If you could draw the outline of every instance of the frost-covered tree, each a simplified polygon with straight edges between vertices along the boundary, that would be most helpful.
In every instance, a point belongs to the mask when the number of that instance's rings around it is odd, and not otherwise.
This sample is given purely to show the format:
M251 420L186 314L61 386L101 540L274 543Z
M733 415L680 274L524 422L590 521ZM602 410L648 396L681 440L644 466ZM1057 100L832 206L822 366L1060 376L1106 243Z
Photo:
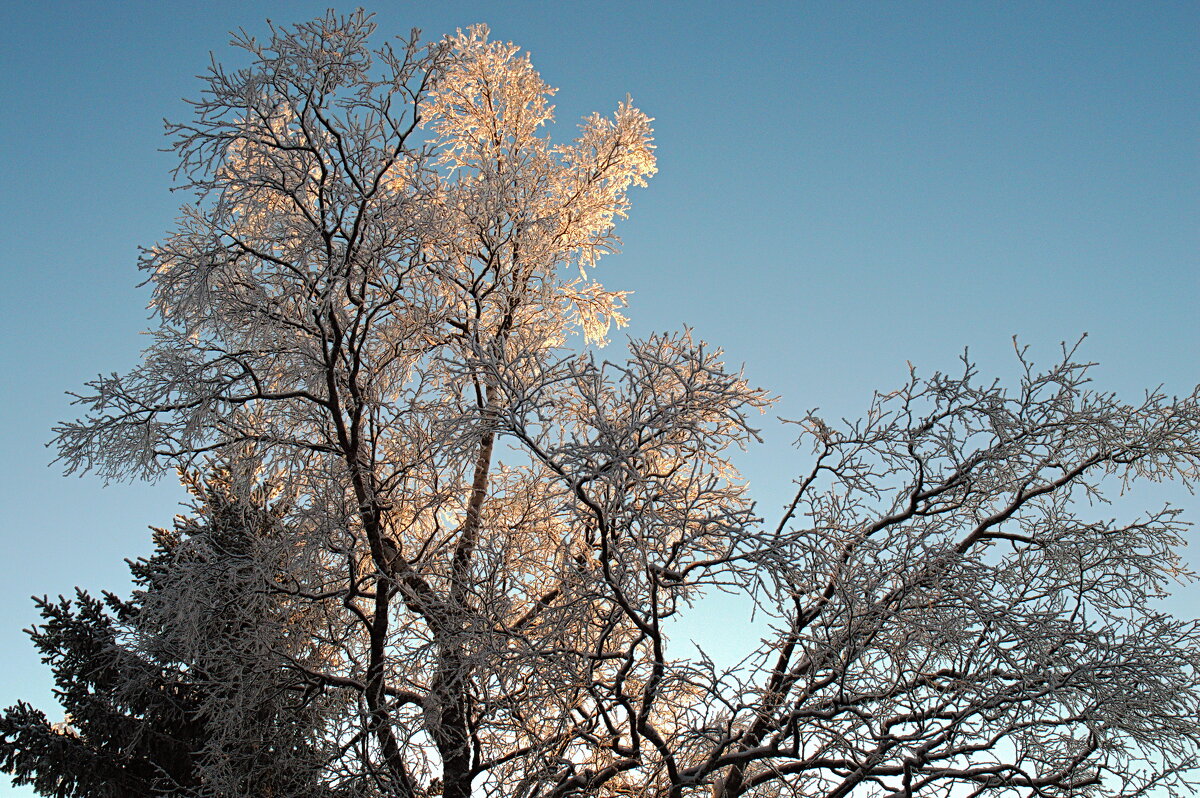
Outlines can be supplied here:
M297 646L283 664L329 706L320 746L323 783L366 795L643 796L1027 796L1138 795L1149 785L1179 790L1196 762L1200 632L1153 609L1152 601L1178 575L1181 523L1169 508L1123 524L1095 519L1091 505L1108 488L1140 479L1192 481L1200 460L1200 401L1151 395L1133 406L1091 391L1072 350L1045 372L1029 366L1015 388L979 381L973 369L921 378L877 398L862 421L835 427L810 417L796 427L812 456L781 519L761 520L728 456L756 437L749 420L770 402L688 332L632 341L622 359L601 360L594 347L621 318L622 296L592 279L600 257L616 249L614 225L655 167L648 118L629 103L584 120L571 143L550 141L551 91L514 46L492 41L480 26L423 47L415 38L370 49L371 19L358 14L272 30L268 41L237 37L251 65L210 71L193 120L172 127L181 178L198 193L173 234L143 257L160 325L139 369L92 383L85 417L57 429L63 463L113 479L252 448L290 496L286 577L277 586L295 609ZM667 624L715 589L741 594L769 624L761 646L728 670L668 640ZM198 646L211 618L197 602L174 603L163 623ZM238 664L254 651L228 651L239 689L261 692L260 671ZM241 741L248 718L229 707L227 741Z
M295 559L290 538L280 526L281 505L247 477L250 460L242 457L237 468L220 468L203 480L189 475L184 482L196 499L192 515L179 517L171 529L155 529L155 550L149 558L129 562L137 591L127 600L107 592L99 599L79 590L74 599L36 600L43 621L28 632L54 674L57 698L67 713L63 722L53 723L25 702L7 709L0 719L0 762L19 784L31 784L44 795L66 798L124 798L128 796L175 795L185 798L243 795L335 798L351 793L331 791L321 780L329 707L290 664L313 657L313 635L303 621L310 607L296 605L286 578Z
M30 784L42 795L58 798L119 798L193 788L197 785L194 751L204 743L204 729L197 717L193 693L174 663L153 662L121 644L121 635L128 631L119 618L137 610L113 596L100 600L80 591L73 600L37 601L43 622L29 631L38 650L54 672L58 701L69 711L64 721L53 723L41 711L24 702L8 708L0 718L0 763L17 785Z

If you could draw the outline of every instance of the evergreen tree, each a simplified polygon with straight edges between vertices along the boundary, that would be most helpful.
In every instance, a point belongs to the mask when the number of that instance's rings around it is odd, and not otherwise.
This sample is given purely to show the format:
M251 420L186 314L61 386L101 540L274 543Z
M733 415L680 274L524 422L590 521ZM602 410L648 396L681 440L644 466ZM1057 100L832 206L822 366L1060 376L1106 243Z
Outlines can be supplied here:
M18 785L32 785L42 796L116 798L193 791L198 785L195 754L204 738L204 726L197 713L196 687L187 681L176 663L157 662L134 651L122 640L136 621L138 606L107 593L100 600L79 589L74 599L36 599L43 622L28 632L55 676L55 693L67 714L62 723L52 723L43 712L22 701L0 716L0 763Z
M127 601L107 592L99 599L78 588L74 598L35 599L43 621L28 632L55 676L55 693L67 715L58 724L24 701L6 710L0 721L0 767L46 796L104 798L131 796L333 795L318 783L321 758L310 735L324 706L301 672L287 665L302 661L290 648L288 622L297 621L280 586L286 572L278 556L283 509L263 487L251 487L246 470L222 466L204 480L190 474L183 479L196 500L191 516L177 518L172 529L154 529L154 554L129 564L137 589Z

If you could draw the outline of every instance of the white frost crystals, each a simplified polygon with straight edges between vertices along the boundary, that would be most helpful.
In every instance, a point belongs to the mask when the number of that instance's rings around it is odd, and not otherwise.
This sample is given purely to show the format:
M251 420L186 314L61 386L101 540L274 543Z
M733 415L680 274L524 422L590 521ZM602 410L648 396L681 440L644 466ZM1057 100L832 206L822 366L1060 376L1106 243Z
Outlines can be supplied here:
M254 62L243 70L211 69L193 121L171 127L181 175L198 194L172 234L143 258L160 324L139 369L92 383L85 418L57 428L62 463L112 479L235 460L288 493L262 559L245 567L274 594L270 634L204 653L208 667L271 675L260 687L319 706L315 771L324 796L825 796L1134 796L1149 783L1183 795L1200 744L1197 625L1157 614L1147 602L1178 569L1182 523L1167 509L1123 525L1084 519L1075 500L1100 495L1106 479L1194 479L1200 462L1200 409L1195 395L1178 401L1155 395L1134 406L1091 391L1072 350L1044 373L1029 367L1012 391L979 380L968 362L961 375L918 378L876 400L864 421L836 426L813 420L800 426L812 456L782 519L761 521L728 453L757 438L749 423L770 401L687 331L632 342L621 362L600 362L591 346L622 320L623 295L593 280L594 266L618 245L613 226L655 169L648 118L625 101L612 116L589 116L572 144L550 141L551 93L523 54L477 27L435 43L369 48L374 23L360 12L272 30L269 42L237 37ZM744 593L772 623L766 640L728 672L671 646L663 626L712 588ZM176 630L212 628L203 602L170 601L158 608ZM247 652L278 667L236 668ZM251 721L213 710L228 725ZM220 592L216 577L193 587ZM219 739L251 739L230 727Z

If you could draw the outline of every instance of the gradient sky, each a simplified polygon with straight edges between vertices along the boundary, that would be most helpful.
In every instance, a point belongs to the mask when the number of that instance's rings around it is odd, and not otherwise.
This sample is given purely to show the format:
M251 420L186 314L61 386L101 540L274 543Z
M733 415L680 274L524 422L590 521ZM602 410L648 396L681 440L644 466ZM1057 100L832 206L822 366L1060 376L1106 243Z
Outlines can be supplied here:
M632 334L689 326L745 367L751 380L781 396L776 412L794 418L817 406L826 417L860 416L874 390L899 386L910 361L924 372L952 368L967 345L988 374L1013 375L1013 334L1044 364L1056 356L1059 342L1090 334L1081 356L1098 362L1096 384L1136 399L1145 387L1186 394L1200 379L1200 271L1200 152L1200 3L625 3L605 3L389 2L377 8L379 28L390 35L416 27L435 37L478 21L525 48L557 94L559 137L569 138L580 115L612 109L628 93L656 122L660 174L634 196L621 255L609 258L597 273L608 287L632 290ZM160 2L6 3L0 13L0 67L1 302L0 491L0 707L28 698L55 715L48 675L20 630L36 619L29 595L127 586L125 559L148 552L147 524L168 525L182 494L172 483L103 486L93 477L63 479L44 446L54 422L72 415L64 394L100 372L125 371L135 364L147 318L135 250L164 236L185 196L171 193L161 119L185 119L210 51L229 61L226 31L240 26L262 35L266 17L285 24L320 15L323 2ZM806 462L777 424L764 419L766 443L740 459L767 516L777 516L790 480ZM1200 500L1168 487L1139 493L1145 506L1173 498L1200 521ZM1196 614L1200 591L1189 587L1171 604L1176 612ZM744 634L744 621L732 610L711 615Z

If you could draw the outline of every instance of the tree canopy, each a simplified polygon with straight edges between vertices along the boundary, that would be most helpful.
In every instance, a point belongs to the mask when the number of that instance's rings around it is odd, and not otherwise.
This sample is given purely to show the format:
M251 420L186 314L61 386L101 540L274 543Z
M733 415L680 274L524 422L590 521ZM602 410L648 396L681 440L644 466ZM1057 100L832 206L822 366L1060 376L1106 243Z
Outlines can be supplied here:
M3 728L4 766L50 795L82 795L75 755L110 757L131 723L183 745L181 771L141 789L190 795L503 796L1051 796L1185 794L1200 744L1200 627L1157 612L1152 601L1185 572L1177 553L1186 526L1169 507L1126 521L1095 521L1082 507L1139 480L1194 480L1200 460L1200 395L1174 399L1152 392L1133 405L1088 388L1088 367L1068 346L1057 363L1041 371L1018 349L1023 376L1011 387L981 379L965 356L961 373L920 376L874 399L863 420L833 424L813 416L794 422L804 460L782 517L762 519L730 456L758 438L751 422L771 401L688 330L631 341L621 357L601 358L625 297L593 278L601 257L617 250L616 224L656 168L649 119L626 99L611 116L590 115L567 144L549 139L552 92L519 49L475 27L426 45L412 37L372 46L373 21L361 12L235 38L251 65L209 70L192 120L170 126L182 180L196 192L174 231L142 257L158 323L142 364L130 373L98 378L80 398L85 415L56 429L61 462L112 479L200 468L206 533L183 535L135 573L155 582L115 625L92 599L41 605L50 629L77 627L102 643L98 652L34 632L56 669L65 657L131 656L154 676L129 696L162 696L163 668L185 666L172 682L193 697L166 716L117 707L112 719L55 730L24 704L9 711ZM728 667L669 639L669 624L719 590L741 595L766 622L762 644ZM66 699L95 675L59 668ZM137 761L166 762L158 747Z

